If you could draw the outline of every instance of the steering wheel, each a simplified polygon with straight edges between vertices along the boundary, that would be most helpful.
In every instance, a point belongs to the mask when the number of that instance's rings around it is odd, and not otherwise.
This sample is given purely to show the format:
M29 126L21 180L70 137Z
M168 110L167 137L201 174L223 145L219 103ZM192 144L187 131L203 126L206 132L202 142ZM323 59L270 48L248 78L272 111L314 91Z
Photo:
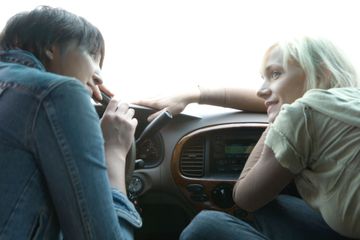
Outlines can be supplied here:
M136 144L140 143L145 139L151 136L157 132L169 122L173 117L171 113L167 111L165 111L160 114L150 123L148 125L143 131L135 142L135 137L134 137L129 151L126 158L125 173L125 178L126 188L128 188L135 168L136 152ZM102 93L103 99L101 102L101 105L95 105L96 110L100 118L101 118L111 98L104 93Z
M135 167L136 153L136 146L135 139L133 139L131 146L126 158L125 171L125 180L126 188L128 189Z

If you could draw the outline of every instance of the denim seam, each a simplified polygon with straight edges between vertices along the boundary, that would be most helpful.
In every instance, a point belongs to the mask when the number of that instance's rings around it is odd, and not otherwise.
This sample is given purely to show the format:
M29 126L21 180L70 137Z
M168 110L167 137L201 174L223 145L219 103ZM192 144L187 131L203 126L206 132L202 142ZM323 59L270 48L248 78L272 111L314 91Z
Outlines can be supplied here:
M34 131L38 114L40 110L41 106L44 106L45 111L49 120L50 125L55 136L60 150L65 160L64 163L68 170L68 174L72 184L71 183L72 188L77 200L77 204L81 218L82 223L85 229L85 233L90 240L93 236L92 229L90 221L92 220L88 217L86 203L84 200L81 183L80 179L78 178L77 170L72 161L73 159L66 143L65 138L59 130L57 121L55 115L57 114L50 108L52 107L50 102L45 100L52 91L56 88L67 82L68 81L55 84L51 87L43 94L39 96L40 103L36 112L33 123L32 131Z
M35 169L31 176L26 183L24 188L17 202L16 203L14 210L11 213L9 217L5 223L2 232L0 232L0 239L2 239L2 235L6 235L8 228L7 230L8 225L12 220L13 216L17 209L19 205L23 202L24 198L24 193L27 192L27 191L31 184L30 184L35 176L36 176L38 171Z
M88 217L86 203L84 200L82 189L81 182L78 176L77 169L73 162L74 160L65 140L65 138L59 130L58 124L54 114L53 110L49 108L51 104L48 102L43 102L50 121L50 124L56 137L57 141L59 145L59 148L62 153L64 157L64 161L65 165L68 170L68 173L72 183L72 187L77 200L77 203L83 224L86 230L88 237L92 238L91 225L89 225L90 218Z
M32 124L29 124L30 131L26 131L29 133L29 136L35 136L34 131L35 133L35 128L38 116L41 108L43 104L44 100L53 90L61 85L66 82L55 82L55 83L51 85L43 92L38 95L35 95L38 101L38 104L34 112L33 118L32 120ZM32 146L33 152L36 158L39 159L39 155L38 157L37 154L35 146L32 144L36 142L29 138L27 143L30 146Z

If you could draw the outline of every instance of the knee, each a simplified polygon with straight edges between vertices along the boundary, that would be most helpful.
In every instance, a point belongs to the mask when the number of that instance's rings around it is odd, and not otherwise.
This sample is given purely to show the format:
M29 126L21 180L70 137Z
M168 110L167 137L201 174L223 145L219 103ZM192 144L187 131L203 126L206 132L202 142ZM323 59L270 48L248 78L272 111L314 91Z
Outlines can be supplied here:
M218 234L219 230L219 226L224 226L224 223L230 220L235 217L228 214L222 212L216 211L206 210L199 213L183 231L181 234L180 239L187 239L185 240L194 239L209 239L209 236L213 236Z

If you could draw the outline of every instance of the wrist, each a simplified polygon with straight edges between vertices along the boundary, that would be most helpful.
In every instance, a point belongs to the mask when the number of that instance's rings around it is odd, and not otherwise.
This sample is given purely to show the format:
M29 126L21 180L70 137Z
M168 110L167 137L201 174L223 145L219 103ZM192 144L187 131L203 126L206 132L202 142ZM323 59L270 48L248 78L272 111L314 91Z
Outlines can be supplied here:
M107 157L109 156L113 158L125 159L127 155L128 150L125 149L122 143L121 145L119 142L105 141L104 148L106 156Z
M111 186L118 189L126 194L125 175L125 163L124 166L119 169L119 168L112 166L108 166L107 172Z
M117 189L125 194L128 192L126 190L125 177L121 177L114 175L116 176L109 174L109 178L110 184L112 187Z
M110 147L106 147L105 145L105 151L107 167L107 172L109 179L110 182L113 187L117 188L126 193L125 180L126 157L126 153L118 148L112 146Z

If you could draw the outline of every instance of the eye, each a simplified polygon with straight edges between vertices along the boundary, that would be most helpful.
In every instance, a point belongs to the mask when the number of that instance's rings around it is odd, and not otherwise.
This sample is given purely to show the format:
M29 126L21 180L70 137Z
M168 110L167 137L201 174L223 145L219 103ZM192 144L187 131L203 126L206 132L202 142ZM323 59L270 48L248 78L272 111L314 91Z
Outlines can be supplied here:
M271 74L271 79L275 80L279 78L281 76L281 72L277 71L273 71Z
M92 60L96 63L99 63L101 58L101 54L98 52L88 52L88 54Z
M97 60L99 57L99 55L95 53L90 53L90 57L95 61L97 61Z

